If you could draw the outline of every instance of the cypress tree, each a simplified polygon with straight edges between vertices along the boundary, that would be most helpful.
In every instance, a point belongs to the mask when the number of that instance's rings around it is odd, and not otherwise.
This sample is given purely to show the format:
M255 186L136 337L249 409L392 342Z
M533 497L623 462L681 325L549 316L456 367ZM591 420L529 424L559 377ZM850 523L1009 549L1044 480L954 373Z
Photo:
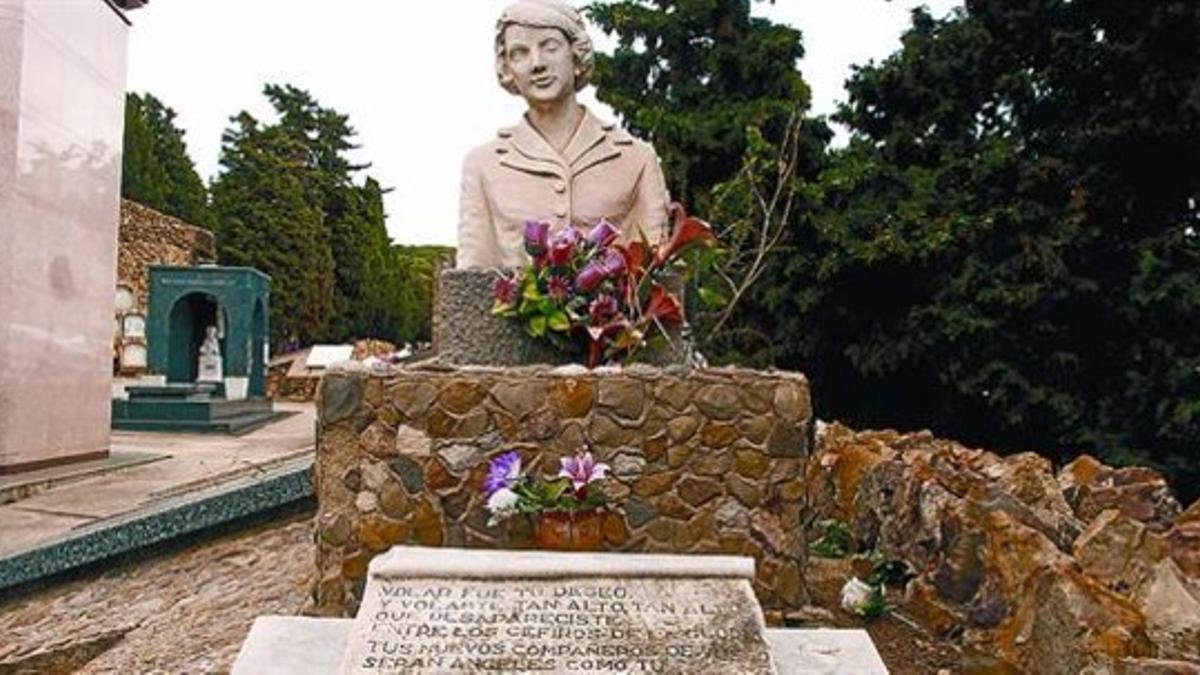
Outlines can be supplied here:
M128 93L126 97L122 179L122 196L199 226L206 226L210 224L205 186L188 155L183 131L175 123L176 113L151 94Z
M313 205L308 187L307 148L278 125L262 125L245 111L232 119L233 126L224 133L220 164L224 170L212 185L213 209L216 218L220 263L257 268L272 277L271 337L274 347L295 339L307 344L323 338L332 310L333 261L324 232L321 211Z

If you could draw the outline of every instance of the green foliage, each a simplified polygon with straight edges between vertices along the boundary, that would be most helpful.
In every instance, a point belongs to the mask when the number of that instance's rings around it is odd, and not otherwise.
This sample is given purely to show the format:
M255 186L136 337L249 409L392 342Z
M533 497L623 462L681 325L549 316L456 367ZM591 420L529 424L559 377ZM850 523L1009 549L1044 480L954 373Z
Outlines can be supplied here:
M856 607L856 612L859 616L868 621L876 619L880 617L887 612L888 606L883 586L876 584L872 584L871 590L865 600Z
M276 347L295 338L306 345L323 337L333 306L333 260L326 241L321 212L314 204L307 186L308 172L305 147L278 125L263 125L244 112L233 119L234 125L224 133L221 160L223 172L211 185L221 264L255 267L272 277L271 342Z
M207 227L210 223L206 189L187 153L184 132L174 124L176 113L152 95L128 93L126 97L122 177L122 196L198 226Z
M599 99L612 106L634 133L652 142L661 157L671 194L691 211L702 214L707 212L713 187L734 175L748 145L748 129L756 129L770 139L778 141L794 108L808 109L811 92L795 66L804 53L799 30L751 16L751 0L622 0L590 5L588 14L604 32L617 35L618 45L612 55L597 54L594 79ZM811 158L818 158L823 142L815 141ZM808 131L823 134L823 124Z
M452 265L454 252L452 247L424 245L420 246L407 246L393 245L390 250L390 266L388 274L394 278L387 284L390 299L386 304L394 314L394 320L399 327L396 337L397 342L431 341L433 291L437 272L440 268Z
M937 433L993 448L1058 450L1061 460L1084 450L1114 462L1151 462L1167 470L1187 496L1200 486L1200 332L1200 209L1200 100L1196 94L1200 71L1200 4L1169 0L1132 4L1102 0L971 1L943 21L917 10L900 50L883 62L858 68L848 85L849 101L837 116L854 132L849 147L834 154L820 176L811 227L793 227L787 266L768 280L766 360L809 372L821 414L865 426L932 427Z
M369 167L350 160L355 132L346 115L320 105L309 93L291 86L267 85L263 91L278 114L278 122L264 126L244 112L234 119L235 127L226 132L222 158L223 173L213 182L213 203L219 220L218 241L222 263L252 265L270 274L273 280L272 327L274 344L295 338L305 344L318 341L341 342L369 336L398 343L430 339L431 291L435 267L450 256L443 247L393 247L386 231L383 196L387 191L370 175L356 183L357 175Z
M595 79L599 98L613 107L632 131L653 143L661 158L672 197L712 224L724 250L695 251L689 258L687 312L698 347L715 361L746 360L771 339L761 329L764 297L759 279L777 277L787 239L784 233L801 222L792 218L805 209L803 183L817 175L830 133L824 122L807 117L811 94L796 65L804 51L799 30L751 16L751 0L625 0L592 4L588 13L603 30L616 36L619 42L612 55L597 54Z
M609 500L601 486L594 484L581 494L573 489L571 480L566 478L551 479L539 477L513 484L512 489L518 496L517 510L522 513L538 514L543 513L586 513L607 506Z
M827 558L845 558L851 551L853 544L853 538L850 528L845 522L835 519L829 519L819 522L818 526L824 532L820 537L809 544L809 552L817 556Z

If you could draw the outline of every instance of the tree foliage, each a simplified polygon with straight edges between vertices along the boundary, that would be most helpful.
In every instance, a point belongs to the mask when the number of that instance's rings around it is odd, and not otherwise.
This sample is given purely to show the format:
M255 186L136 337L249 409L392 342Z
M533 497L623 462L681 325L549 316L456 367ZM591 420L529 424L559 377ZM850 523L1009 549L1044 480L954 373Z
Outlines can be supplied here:
M175 123L176 113L151 94L128 93L126 97L122 176L122 196L203 228L209 224L206 188L187 152L183 131Z
M751 0L626 0L590 6L590 14L599 26L619 39L612 55L597 55L596 80L599 98L614 107L630 130L652 142L660 155L673 198L714 224L724 247L691 255L688 313L695 337L704 351L727 359L762 348L764 337L755 325L768 287L759 279L778 276L788 232L809 212L807 182L817 175L830 134L823 121L809 118L810 91L796 65L804 53L800 31L753 15Z
M603 31L615 35L619 43L611 55L597 54L594 79L599 99L613 107L630 131L653 143L661 158L672 195L694 212L708 211L714 186L733 177L747 150L751 128L775 143L780 141L795 110L807 110L811 93L795 65L804 53L799 30L751 15L751 0L622 0L590 5L588 14ZM807 163L799 170L810 169L821 154L823 124L804 131L812 136L805 145Z
M850 100L837 115L854 133L849 147L833 155L819 182L821 207L810 227L794 228L788 269L771 283L788 290L773 296L770 360L810 372L821 413L869 425L931 426L939 432L993 447L1095 452L1112 461L1157 462L1185 485L1196 485L1200 413L1200 221L1200 48L1200 5L1170 0L1126 4L1109 0L968 0L964 8L941 20L917 10L900 50L883 62L858 68L848 85Z
M430 293L434 266L445 256L444 250L395 248L387 235L383 196L386 191L372 176L358 177L370 165L353 163L349 155L358 148L348 116L319 104L308 92L292 86L267 85L263 91L279 117L275 123L263 125L243 112L225 136L222 158L223 172L213 184L213 203L219 221L218 240L222 262L255 266L272 275L274 294L272 325L276 345L297 338L301 343L340 342L369 336L401 343L429 337L431 320Z
M308 148L280 125L263 124L244 111L233 119L233 126L224 133L220 163L224 171L212 183L212 195L220 262L226 265L255 267L272 277L271 342L275 348L292 339L307 344L324 338L333 309L333 260L324 230L323 215L309 188Z

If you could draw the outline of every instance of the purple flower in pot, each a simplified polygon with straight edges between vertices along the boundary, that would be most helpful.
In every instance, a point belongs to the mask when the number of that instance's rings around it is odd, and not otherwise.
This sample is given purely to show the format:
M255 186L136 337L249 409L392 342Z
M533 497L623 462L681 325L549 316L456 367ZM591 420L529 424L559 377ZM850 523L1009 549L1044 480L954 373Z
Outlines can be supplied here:
M484 481L484 488L486 496L490 497L499 490L506 490L511 488L521 480L521 458L519 452L514 450L498 456L491 461L488 474Z

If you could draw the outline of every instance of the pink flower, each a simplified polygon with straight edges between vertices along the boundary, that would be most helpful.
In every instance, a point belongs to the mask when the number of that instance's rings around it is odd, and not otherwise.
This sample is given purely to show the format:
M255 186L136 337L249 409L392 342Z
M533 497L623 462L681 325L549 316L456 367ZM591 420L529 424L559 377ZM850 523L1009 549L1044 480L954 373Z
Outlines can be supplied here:
M571 292L571 284L570 280L563 277L556 276L549 278L547 294L554 300L561 303L565 302L569 299Z
M515 303L517 294L517 285L515 279L505 276L500 276L493 282L493 295L495 300L503 304L511 304Z
M572 482L574 489L578 491L591 483L606 478L609 471L609 465L602 463L596 463L590 451L571 457L561 458L561 469L557 477L569 478Z
M616 314L618 310L618 305L616 299L612 296L601 292L592 302L589 306L589 317L593 326L599 326L605 324L609 318Z

